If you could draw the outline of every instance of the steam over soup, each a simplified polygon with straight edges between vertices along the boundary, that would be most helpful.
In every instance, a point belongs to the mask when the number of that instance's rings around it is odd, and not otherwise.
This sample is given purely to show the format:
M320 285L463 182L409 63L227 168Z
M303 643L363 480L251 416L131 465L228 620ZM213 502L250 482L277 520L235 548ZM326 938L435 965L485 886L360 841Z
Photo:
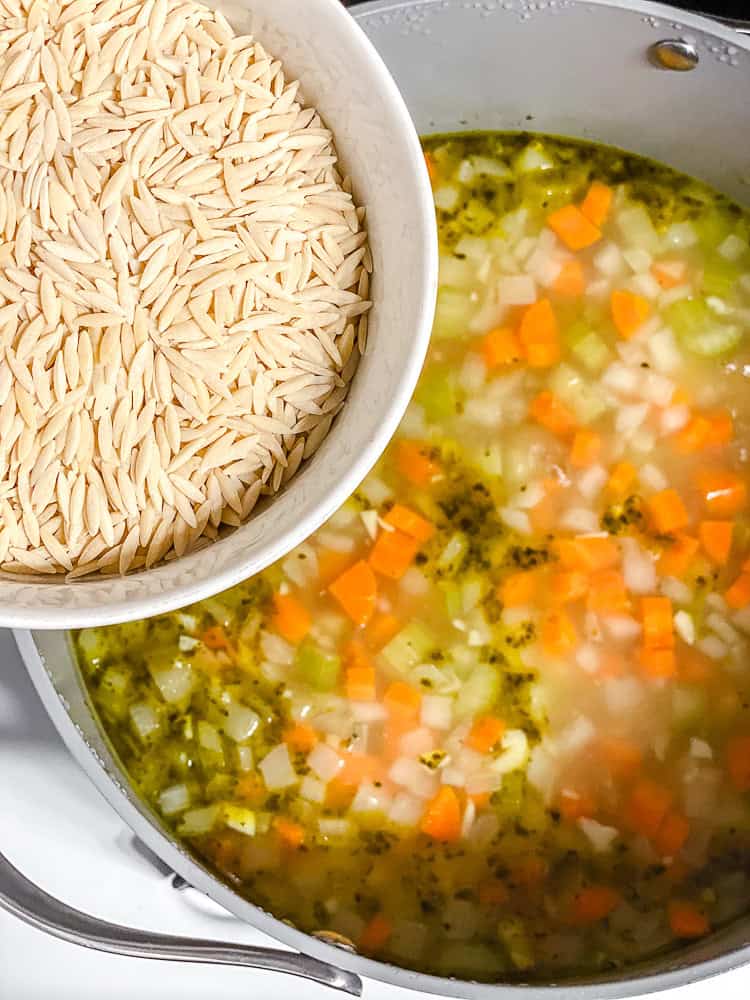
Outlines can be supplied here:
M412 968L488 980L612 968L705 934L747 908L750 897L750 526L748 500L750 265L748 215L706 187L664 167L610 149L553 138L496 134L437 137L426 142L441 236L441 289L430 357L403 425L374 473L324 528L272 569L213 600L149 621L77 634L81 667L104 726L136 786L169 826L246 897L307 931L335 930L367 954Z

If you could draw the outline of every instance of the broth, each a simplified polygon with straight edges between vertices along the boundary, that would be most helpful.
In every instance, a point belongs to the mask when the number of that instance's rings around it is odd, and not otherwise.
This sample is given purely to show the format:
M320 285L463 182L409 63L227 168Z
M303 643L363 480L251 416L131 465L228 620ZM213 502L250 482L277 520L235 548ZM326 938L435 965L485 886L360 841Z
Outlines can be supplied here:
M616 150L554 137L502 134L435 136L424 143L437 206L441 252L440 293L431 349L415 398L379 465L337 515L281 563L217 598L147 621L77 633L76 646L85 680L104 727L137 789L172 830L244 896L305 931L336 931L365 953L413 969L482 980L549 977L618 967L704 934L745 910L750 902L750 524L748 510L750 264L748 215L714 191L665 167Z

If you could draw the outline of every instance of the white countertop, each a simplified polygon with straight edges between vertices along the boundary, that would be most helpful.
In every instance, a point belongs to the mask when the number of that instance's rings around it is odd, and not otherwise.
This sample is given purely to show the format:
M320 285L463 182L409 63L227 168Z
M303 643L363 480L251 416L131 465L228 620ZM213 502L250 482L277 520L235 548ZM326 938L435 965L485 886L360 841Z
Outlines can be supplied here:
M0 630L0 845L11 862L48 891L72 905L115 922L169 933L270 945L269 939L230 916L194 891L176 892L169 881L134 849L129 832L67 753L43 710L27 678L10 633ZM97 953L47 937L0 910L0 1000L248 1000L252 997L273 1000L294 996L296 1000L330 1000L336 993L292 977L252 970L143 961ZM715 979L658 995L667 1000L714 1000L720 992L723 1000L737 1000L750 994L750 967ZM363 992L367 1000L408 1000L416 994L368 981Z

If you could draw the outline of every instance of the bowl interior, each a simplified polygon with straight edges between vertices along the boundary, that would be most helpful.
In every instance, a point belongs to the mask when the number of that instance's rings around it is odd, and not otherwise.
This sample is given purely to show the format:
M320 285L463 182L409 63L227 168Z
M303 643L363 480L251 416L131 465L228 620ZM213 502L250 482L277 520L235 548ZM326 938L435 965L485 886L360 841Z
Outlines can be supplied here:
M260 506L248 523L197 553L127 577L94 578L73 583L0 577L0 626L75 627L132 620L179 607L232 586L281 557L323 523L353 491L383 451L407 405L425 357L433 314L437 267L434 213L428 179L415 130L397 89L376 52L337 0L254 0L252 10L231 0L220 5L237 31L254 33L286 66L288 74L303 81L303 99L317 107L334 133L343 168L353 177L356 199L368 208L368 229L374 267L369 343L342 413L317 453L278 495Z

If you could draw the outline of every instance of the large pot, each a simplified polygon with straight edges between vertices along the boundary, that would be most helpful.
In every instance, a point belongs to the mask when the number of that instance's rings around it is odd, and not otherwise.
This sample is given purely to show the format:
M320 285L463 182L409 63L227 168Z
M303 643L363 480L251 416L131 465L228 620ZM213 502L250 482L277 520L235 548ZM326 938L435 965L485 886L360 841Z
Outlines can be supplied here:
M610 0L476 0L382 0L355 9L355 14L380 51L400 84L420 131L429 132L465 129L535 129L605 141L651 156L701 177L743 202L750 200L750 42L737 34L706 19L655 4ZM563 982L556 986L478 984L424 975L369 960L295 930L239 897L185 851L134 794L88 703L64 632L17 633L18 645L43 702L69 748L107 800L138 835L162 859L189 882L237 916L289 946L355 973L425 992L484 1000L515 996L538 1000L553 993L557 1000L606 1000L684 984L750 962L750 915L692 945L621 972ZM683 66L699 60L691 73L655 67L653 44L672 39L682 43Z

